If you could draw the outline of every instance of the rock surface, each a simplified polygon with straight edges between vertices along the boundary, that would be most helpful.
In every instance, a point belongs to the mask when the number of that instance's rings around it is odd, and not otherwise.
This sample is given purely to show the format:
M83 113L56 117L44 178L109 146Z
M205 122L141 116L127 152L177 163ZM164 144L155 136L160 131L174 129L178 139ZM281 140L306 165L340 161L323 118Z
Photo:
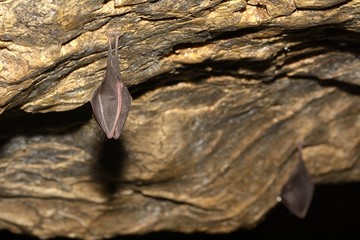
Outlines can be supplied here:
M317 183L340 183L360 180L360 76L359 39L360 1L327 1L255 0L209 1L129 0L35 1L0 1L0 153L0 228L18 232L25 232L43 238L62 236L96 239L122 234L137 234L163 230L186 232L200 231L218 233L256 225L277 202L276 198L296 163L296 144L303 141L305 165ZM105 140L92 115L88 101L103 78L106 62L106 34L109 30L123 33L120 61L121 74L134 99L128 119L120 141Z

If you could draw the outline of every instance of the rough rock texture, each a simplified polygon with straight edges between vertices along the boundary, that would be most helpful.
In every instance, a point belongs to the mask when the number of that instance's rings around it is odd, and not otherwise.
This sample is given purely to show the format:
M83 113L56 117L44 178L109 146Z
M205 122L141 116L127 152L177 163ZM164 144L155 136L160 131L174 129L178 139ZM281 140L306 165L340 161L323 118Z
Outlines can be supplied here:
M304 145L303 155L308 170L317 183L360 181L360 60L359 56L360 20L360 1L240 0L175 0L121 0L43 1L7 0L0 2L0 180L0 228L32 234L42 238L65 236L96 239L122 234L141 233L163 230L182 231L226 232L256 225L276 203L278 195L296 163L296 145L300 140ZM122 76L134 99L130 114L120 141L106 141L92 116L88 101L103 78L106 61L106 34L109 30L123 33L120 64Z

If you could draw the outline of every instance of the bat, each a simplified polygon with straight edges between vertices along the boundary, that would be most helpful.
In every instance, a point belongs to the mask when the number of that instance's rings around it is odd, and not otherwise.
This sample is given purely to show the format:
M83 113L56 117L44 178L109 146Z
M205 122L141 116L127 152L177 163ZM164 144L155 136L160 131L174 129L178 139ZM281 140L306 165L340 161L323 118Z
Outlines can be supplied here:
M96 119L101 128L108 138L118 139L126 121L132 100L130 93L121 80L120 73L118 50L119 40L120 34L114 33L108 33L108 48L107 65L105 77L103 81L94 93L90 101L92 106L93 112ZM115 45L114 49L112 49L112 38L114 38Z
M283 204L292 214L299 218L305 218L306 215L310 206L313 195L314 189L314 184L307 171L303 161L302 154L302 148L301 144L298 144L298 148L299 156L297 164L290 177L286 184L282 188L280 197Z

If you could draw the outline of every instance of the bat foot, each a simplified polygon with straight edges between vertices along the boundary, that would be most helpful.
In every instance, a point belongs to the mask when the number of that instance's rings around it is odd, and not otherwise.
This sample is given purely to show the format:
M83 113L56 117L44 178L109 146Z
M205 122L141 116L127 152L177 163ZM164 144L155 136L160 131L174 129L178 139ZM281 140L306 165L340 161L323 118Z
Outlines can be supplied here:
M107 32L108 39L109 38L113 37L118 38L122 36L122 34L121 33L110 31L111 32Z

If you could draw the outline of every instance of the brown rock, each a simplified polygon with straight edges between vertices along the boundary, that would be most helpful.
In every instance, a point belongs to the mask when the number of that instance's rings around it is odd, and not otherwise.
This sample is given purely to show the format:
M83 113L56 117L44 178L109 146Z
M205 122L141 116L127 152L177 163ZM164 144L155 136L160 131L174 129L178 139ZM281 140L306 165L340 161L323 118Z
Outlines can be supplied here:
M294 0L295 3L297 8L302 9L325 9L336 5L345 3L348 0Z
M314 11L313 2L271 1L186 1L84 1L32 2L20 0L0 2L0 110L0 160L0 228L18 232L27 232L42 238L62 236L96 239L122 234L136 234L162 230L181 231L227 232L256 225L276 203L276 198L296 163L296 144L302 140L304 161L316 183L340 183L360 180L360 118L360 82L358 50L360 5L358 1L320 1ZM103 78L106 61L106 34L110 30L124 34L120 62L121 74L134 99L120 142L106 141L92 116L88 101Z

